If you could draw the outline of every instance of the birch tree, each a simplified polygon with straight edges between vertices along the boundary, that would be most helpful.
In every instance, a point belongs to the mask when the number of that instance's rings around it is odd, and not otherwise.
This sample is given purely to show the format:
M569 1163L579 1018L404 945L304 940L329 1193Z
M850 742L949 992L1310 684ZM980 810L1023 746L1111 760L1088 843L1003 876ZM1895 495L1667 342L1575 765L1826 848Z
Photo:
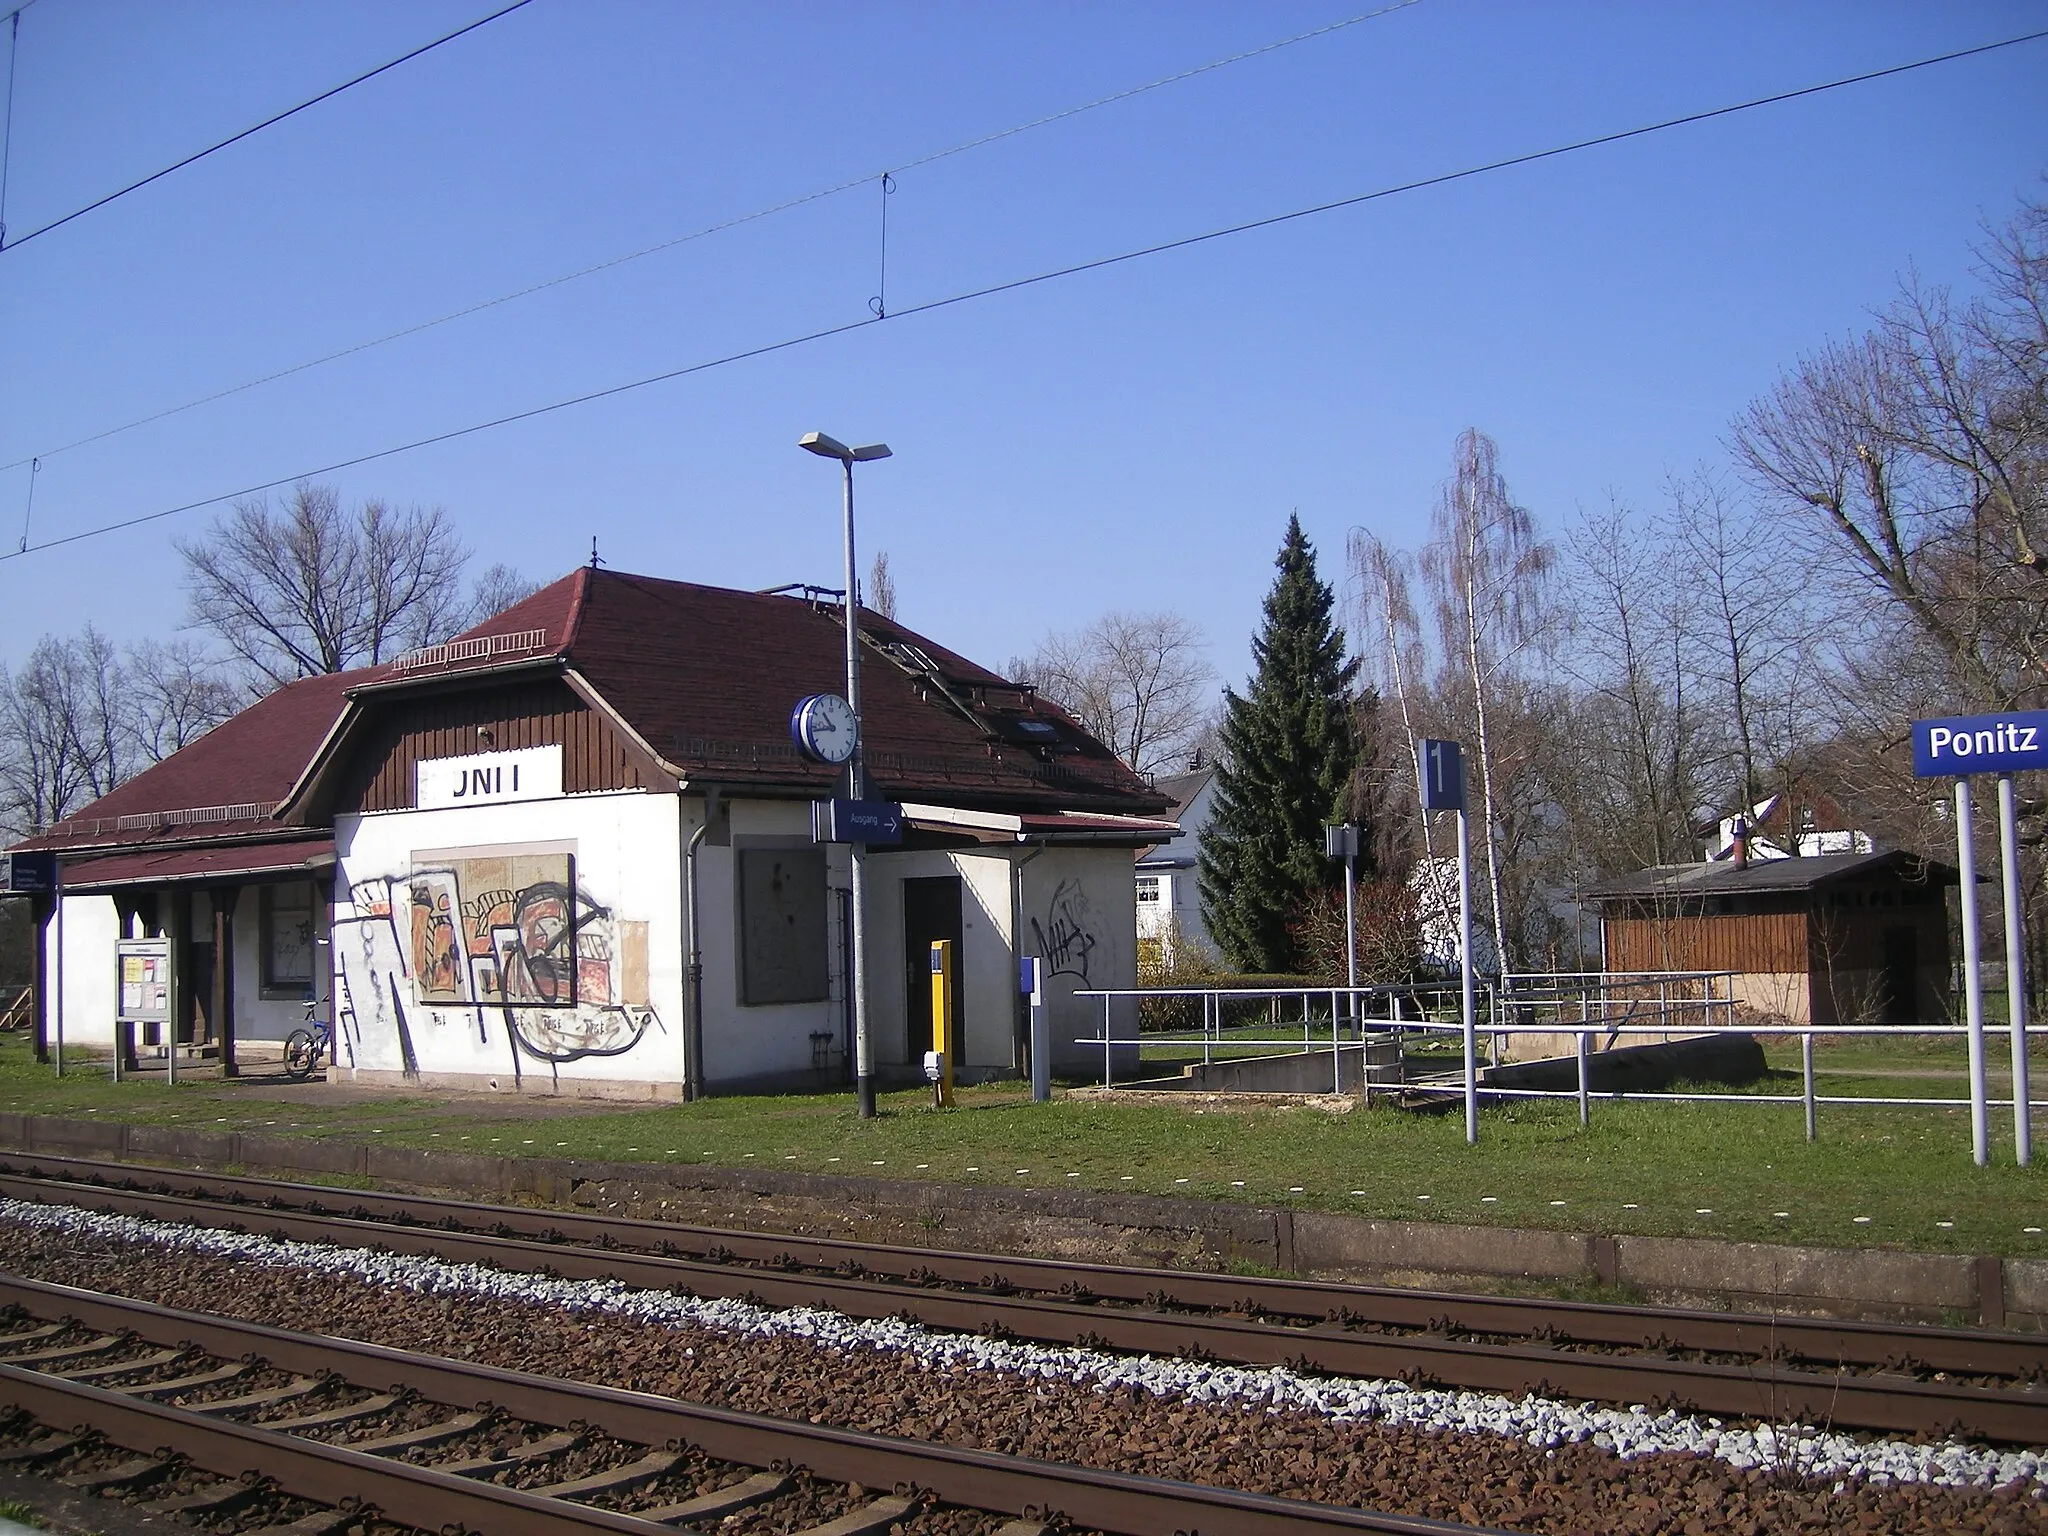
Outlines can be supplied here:
M1497 739L1496 722L1511 699L1532 702L1524 653L1542 639L1549 615L1546 603L1555 550L1537 537L1533 514L1514 502L1498 466L1498 448L1485 433L1468 428L1454 446L1452 474L1440 494L1432 518L1432 539L1422 552L1418 565L1433 599L1448 698L1457 698L1472 726L1491 922L1499 963L1509 967L1520 946L1511 947L1501 845L1507 781L1534 759L1525 744Z

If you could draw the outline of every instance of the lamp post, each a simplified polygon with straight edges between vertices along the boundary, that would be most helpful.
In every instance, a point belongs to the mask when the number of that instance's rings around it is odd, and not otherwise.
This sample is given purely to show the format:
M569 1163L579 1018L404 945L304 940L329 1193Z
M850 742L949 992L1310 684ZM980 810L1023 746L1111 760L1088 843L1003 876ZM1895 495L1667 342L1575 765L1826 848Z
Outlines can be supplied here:
M844 584L846 698L854 719L855 746L847 762L847 792L850 799L860 800L865 789L864 752L860 729L858 617L853 506L853 464L892 456L886 443L850 448L824 433L810 432L799 439L799 446L817 455L839 461L843 471ZM867 1007L864 941L864 843L851 843L852 972L851 985L854 1006L857 1102L859 1118L870 1119L876 1115L871 1046Z

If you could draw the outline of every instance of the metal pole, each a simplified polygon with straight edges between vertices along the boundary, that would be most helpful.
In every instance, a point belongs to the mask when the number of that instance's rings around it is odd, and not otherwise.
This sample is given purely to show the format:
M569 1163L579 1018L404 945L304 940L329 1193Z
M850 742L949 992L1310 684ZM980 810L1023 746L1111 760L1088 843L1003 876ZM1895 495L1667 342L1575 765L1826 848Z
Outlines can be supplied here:
M1355 842L1345 861L1345 901L1346 923L1347 985L1350 991L1347 997L1347 1013L1355 1018L1357 1011L1357 971L1355 909ZM1356 828L1351 832L1355 840Z
M1102 1030L1103 1044L1104 1086L1106 1090L1113 1087L1111 1049L1111 1017L1110 998L1105 995L1102 1000L1103 1008Z
M1032 1097L1034 1102L1050 1101L1050 1048L1049 1031L1043 991L1043 958L1033 957L1026 962L1031 967L1030 1022Z
M55 1076L63 1076L64 1008L64 897L61 859L55 859L54 896L55 964L52 977L55 1007L52 1011L54 1023L53 1056Z
M1332 991L1332 1045L1333 1067L1333 1094L1342 1094L1341 1073L1341 1055L1339 1035L1339 1016L1336 993Z
M1589 1008L1587 994L1582 987L1580 1000L1581 1028L1577 1036L1579 1117L1583 1129L1589 1125L1588 1071L1589 1036L1587 1030Z
M1813 1038L1811 1032L1802 1034L1802 1059L1805 1138L1810 1144L1816 1140L1816 1110Z
M1960 778L1955 785L1960 884L1960 894L1970 1085L1973 1159L1978 1166L1988 1165L1988 1121L1986 1071L1984 1044L1975 861L1971 822L1971 792L1968 778Z
M2030 1163L2031 1113L2027 1047L2027 1003L2015 799L2011 774L2001 774L1998 780L2005 937L2016 1162L2023 1167Z
M865 944L865 844L850 843L852 927L852 980L855 1026L857 1113L862 1120L875 1118L876 1107L871 1039L867 1003ZM848 761L849 797L858 801L864 792L863 745L860 739L859 658L853 483L853 460L841 459L843 473L844 543L845 665L847 701L855 723L855 747Z
M1477 1142L1476 1035L1471 916L1471 893L1468 816L1462 807L1456 811L1459 890L1459 915L1461 950L1461 1005L1466 1139L1469 1145Z

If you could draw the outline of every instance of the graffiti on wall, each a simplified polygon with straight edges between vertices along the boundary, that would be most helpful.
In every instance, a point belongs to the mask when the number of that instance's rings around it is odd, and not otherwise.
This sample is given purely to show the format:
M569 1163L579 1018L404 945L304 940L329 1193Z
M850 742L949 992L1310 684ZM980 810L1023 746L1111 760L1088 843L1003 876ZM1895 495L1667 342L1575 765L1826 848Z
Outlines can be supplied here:
M1087 895L1077 881L1062 879L1056 884L1049 899L1044 923L1034 916L1032 925L1037 944L1051 975L1070 975L1078 977L1084 987L1090 985L1090 960L1099 943L1095 932L1096 918Z
M577 885L571 854L549 851L435 859L404 874L359 882L350 889L354 918L337 920L336 945L340 1035L351 1046L369 1028L396 1042L403 1071L417 1071L416 1014L439 1026L451 1016L470 1018L486 1046L495 1020L511 1048L515 1076L522 1056L554 1064L625 1054L660 1023L649 997L647 922L619 918Z

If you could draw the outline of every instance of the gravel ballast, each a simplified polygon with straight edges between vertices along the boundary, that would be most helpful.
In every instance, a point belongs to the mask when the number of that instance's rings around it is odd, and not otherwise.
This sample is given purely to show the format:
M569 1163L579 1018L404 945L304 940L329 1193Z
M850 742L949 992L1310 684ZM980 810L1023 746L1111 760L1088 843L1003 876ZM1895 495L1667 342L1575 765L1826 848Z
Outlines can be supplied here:
M2048 1467L2039 1451L1878 1440L1793 1425L1737 1425L1680 1413L1610 1408L1148 1357L939 1332L899 1320L859 1321L822 1309L781 1310L276 1239L0 1200L0 1262L16 1273L277 1324L849 1427L1280 1494L1537 1531L2048 1531Z

